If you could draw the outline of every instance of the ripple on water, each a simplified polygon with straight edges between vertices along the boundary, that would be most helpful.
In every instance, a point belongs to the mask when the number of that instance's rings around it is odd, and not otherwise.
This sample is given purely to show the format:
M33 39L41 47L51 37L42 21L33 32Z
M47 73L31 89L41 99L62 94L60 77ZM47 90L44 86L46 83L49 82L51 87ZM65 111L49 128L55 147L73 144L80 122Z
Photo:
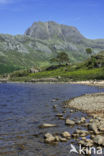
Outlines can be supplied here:
M58 156L56 155L63 156L67 156L69 153L69 146L71 142L77 143L76 142L75 140L70 140L66 143L60 143L57 145L49 146L51 145L44 144L43 135L48 131L52 133L60 133L64 131L69 131L71 134L77 127L84 129L80 125L72 127L65 126L65 121L63 120L59 120L56 116L57 113L61 113L66 110L65 114L64 112L64 118L69 117L72 119L81 118L81 116L86 116L86 114L79 112L70 113L70 111L63 108L62 107L62 102L71 98L87 93L103 92L104 90L96 87L85 86L83 85L60 84L12 84L6 83L8 84L0 84L0 155L10 156L14 156L18 155L21 156L25 155L30 156L34 155L38 156ZM58 125L58 126L53 128L47 129L39 129L38 126L43 123L54 123ZM53 109L53 105L54 105L57 104L57 109L55 110ZM54 99L59 99L57 100Z

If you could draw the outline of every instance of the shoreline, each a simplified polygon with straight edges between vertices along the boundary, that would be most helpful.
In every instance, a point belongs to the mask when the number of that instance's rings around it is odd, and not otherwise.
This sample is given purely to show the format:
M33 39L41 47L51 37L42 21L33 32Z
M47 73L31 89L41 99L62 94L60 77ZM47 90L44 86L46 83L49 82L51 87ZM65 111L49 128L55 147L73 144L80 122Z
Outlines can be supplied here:
M72 84L76 84L87 85L91 86L104 87L104 80L95 81L91 80L89 81L80 81L72 82Z
M72 98L74 99L69 100L66 102L66 106L67 108L71 108L79 110L84 112L94 117L100 117L104 119L104 93L96 93L92 94L86 94L78 97Z
M36 81L14 81L6 80L8 81L0 82L1 83L34 83L32 84L39 83L58 83L63 84L61 83L70 84L76 84L85 85L99 87L104 87L104 80L95 81L91 80L87 81L89 80L85 81L40 81L42 80L38 81L40 80Z

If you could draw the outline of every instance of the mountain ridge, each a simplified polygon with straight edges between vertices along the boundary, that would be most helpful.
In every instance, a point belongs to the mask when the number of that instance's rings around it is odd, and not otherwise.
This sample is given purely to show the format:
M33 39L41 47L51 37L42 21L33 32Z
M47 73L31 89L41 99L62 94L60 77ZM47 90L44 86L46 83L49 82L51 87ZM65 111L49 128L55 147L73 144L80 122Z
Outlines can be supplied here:
M86 38L82 35L81 34L76 27L64 25L65 24L59 24L53 21L50 21L46 22L37 22L33 23L31 27L29 27L25 33L25 35L28 35L37 39L41 39L45 40L46 38L46 40L53 39L56 37L58 39L62 39L64 41L70 41L68 42L72 41L72 38L74 42L76 38L76 41ZM70 39L71 37L71 40Z
M33 66L40 66L38 67L46 66L50 65L49 59L57 55L57 53L64 51L68 54L70 59L72 63L84 61L88 56L86 53L85 49L89 47L92 48L92 49L94 53L98 53L100 51L104 50L104 40L99 39L95 40L88 39L83 36L79 31L77 28L70 26L60 24L51 21L46 23L42 22L37 22L33 23L31 27L27 29L24 35L17 35L13 36L8 34L0 34L0 73L11 72L16 69L27 68L29 68ZM14 68L7 70L9 66Z

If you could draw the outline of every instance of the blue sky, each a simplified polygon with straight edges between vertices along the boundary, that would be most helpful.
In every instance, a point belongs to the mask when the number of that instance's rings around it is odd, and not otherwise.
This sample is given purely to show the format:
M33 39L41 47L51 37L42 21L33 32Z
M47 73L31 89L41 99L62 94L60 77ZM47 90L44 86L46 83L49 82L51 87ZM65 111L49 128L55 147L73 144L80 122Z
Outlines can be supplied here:
M100 38L104 38L104 0L0 0L0 20L1 18L0 27L0 33L6 33L15 35L16 34L23 34L28 27L32 25L33 22L38 21L55 21L61 24L64 24L74 26L78 28L79 30L85 37L93 39Z

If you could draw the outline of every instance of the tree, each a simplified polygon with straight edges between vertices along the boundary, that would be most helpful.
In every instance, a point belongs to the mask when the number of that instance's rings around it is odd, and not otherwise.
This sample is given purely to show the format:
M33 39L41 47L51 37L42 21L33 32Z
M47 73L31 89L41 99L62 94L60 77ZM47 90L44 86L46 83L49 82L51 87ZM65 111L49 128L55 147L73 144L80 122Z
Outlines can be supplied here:
M50 61L50 63L57 63L57 59L55 58L51 58Z
M50 61L52 64L54 62L60 64L58 65L69 64L70 63L69 59L68 54L64 52L61 52L57 54L56 58L52 58Z
M92 52L92 49L90 48L86 48L86 53L91 56Z

